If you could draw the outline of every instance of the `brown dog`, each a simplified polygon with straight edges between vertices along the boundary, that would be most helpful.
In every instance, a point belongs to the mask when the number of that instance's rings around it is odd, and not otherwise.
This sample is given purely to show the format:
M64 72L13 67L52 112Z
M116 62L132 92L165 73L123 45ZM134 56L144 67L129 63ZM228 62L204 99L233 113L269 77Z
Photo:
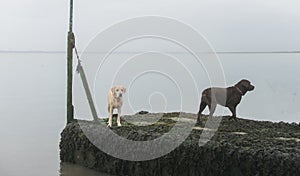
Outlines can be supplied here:
M236 108L239 103L240 103L242 96L246 94L247 91L253 91L255 87L251 85L250 81L244 79L240 81L235 85L231 87L225 88L216 88L218 87L212 88L208 88L203 91L202 94L200 106L198 114L197 122L200 123L200 118L201 114L205 108L207 106L208 106L210 111L209 115L210 119L215 111L217 104L224 106L229 108L232 113L232 118L236 120Z

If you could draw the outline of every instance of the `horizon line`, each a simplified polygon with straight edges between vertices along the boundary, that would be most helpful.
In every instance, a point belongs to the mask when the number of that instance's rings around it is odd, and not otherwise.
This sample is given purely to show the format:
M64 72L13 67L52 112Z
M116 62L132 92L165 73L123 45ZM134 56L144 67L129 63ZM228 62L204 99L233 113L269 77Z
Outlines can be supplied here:
M299 51L295 50L289 50L291 51L285 50L279 50L277 51L225 51L207 52L199 52L202 53L208 53L227 54L254 54L273 53L279 53L277 54L284 53L300 53L300 49ZM66 53L66 51L62 51L56 50L58 51L52 50L48 50L50 51L44 50L0 50L0 53L39 53L58 54L62 54ZM121 51L117 52L113 52L116 54L136 53L146 52L147 51ZM167 53L175 53L180 54L189 53L187 52L167 51L166 51L164 52ZM107 53L107 52L96 51L93 51L89 52L86 53ZM78 51L78 53L82 53L82 51Z

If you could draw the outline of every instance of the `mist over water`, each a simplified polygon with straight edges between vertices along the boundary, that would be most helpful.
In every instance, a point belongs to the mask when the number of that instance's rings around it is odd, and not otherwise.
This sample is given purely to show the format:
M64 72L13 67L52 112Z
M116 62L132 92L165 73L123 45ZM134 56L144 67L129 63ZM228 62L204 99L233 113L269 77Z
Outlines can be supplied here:
M1 64L0 68L1 72L0 77L1 82L0 91L0 112L1 120L0 137L1 141L0 150L0 175L27 175L34 176L43 175L50 176L57 175L61 172L63 176L74 175L79 172L87 174L94 172L75 165L60 165L58 146L61 132L65 125L66 65L65 54L33 53L0 53ZM256 87L253 92L248 92L243 98L237 110L238 117L259 120L299 122L300 111L298 107L300 103L299 95L300 91L299 68L300 62L299 53L271 54L219 54L220 61L223 67L227 86L233 85L241 79L248 78ZM180 110L178 95L178 91L171 82L164 77L152 74L139 78L132 88L131 93L125 94L125 98L129 98L133 108L124 103L124 114L135 113L135 110L151 110L157 112L163 110L159 107L166 105L166 111ZM189 70L193 74L196 83L200 90L199 95L204 88L211 86L202 66L196 65L190 56L182 54L176 56ZM111 80L105 80L105 73L97 77L95 86L96 94L95 98L99 116L107 117L106 102L107 93ZM76 96L79 101L77 105L82 105L81 110L76 113L81 118L89 118L90 114L80 80L78 75L74 75L75 90L79 92ZM197 113L200 99L192 90L190 96L195 96L191 104L185 105L183 111ZM114 66L118 65L117 59L126 59L129 54L117 54L112 56L109 65ZM167 105L160 94L154 94L149 102L149 95L154 90L165 92ZM126 77L125 71L116 79L116 83L121 83L126 78L131 81L132 77ZM182 84L180 88L190 90L191 84ZM173 76L178 77L183 75L177 71ZM97 59L101 59L98 54L90 54ZM218 107L217 114L221 112L222 108ZM225 114L230 115L229 111L225 108ZM135 64L127 63L129 68ZM161 64L167 64L162 61Z

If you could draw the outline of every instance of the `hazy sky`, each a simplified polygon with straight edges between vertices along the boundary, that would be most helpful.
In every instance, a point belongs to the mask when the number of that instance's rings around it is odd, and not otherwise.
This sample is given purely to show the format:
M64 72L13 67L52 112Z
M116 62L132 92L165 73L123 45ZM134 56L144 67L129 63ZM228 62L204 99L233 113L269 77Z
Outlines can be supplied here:
M154 15L175 18L192 26L205 36L217 51L254 51L287 50L300 50L300 0L74 0L75 6L74 30L77 38L77 44L79 48L84 48L95 35L116 22L133 17L148 15ZM0 50L65 50L66 46L66 38L68 18L68 8L69 0L0 0Z

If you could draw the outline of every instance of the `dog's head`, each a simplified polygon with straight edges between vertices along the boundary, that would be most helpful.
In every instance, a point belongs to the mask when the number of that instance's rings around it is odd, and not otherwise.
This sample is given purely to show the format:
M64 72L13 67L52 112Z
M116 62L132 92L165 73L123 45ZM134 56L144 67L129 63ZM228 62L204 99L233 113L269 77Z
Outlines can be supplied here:
M243 93L244 95L247 91L251 91L254 90L255 86L253 86L249 80L244 79L240 81L235 85L235 86L239 88Z
M127 89L122 86L115 86L111 88L111 92L112 92L115 98L119 98L123 96L123 94L127 91L125 90Z

